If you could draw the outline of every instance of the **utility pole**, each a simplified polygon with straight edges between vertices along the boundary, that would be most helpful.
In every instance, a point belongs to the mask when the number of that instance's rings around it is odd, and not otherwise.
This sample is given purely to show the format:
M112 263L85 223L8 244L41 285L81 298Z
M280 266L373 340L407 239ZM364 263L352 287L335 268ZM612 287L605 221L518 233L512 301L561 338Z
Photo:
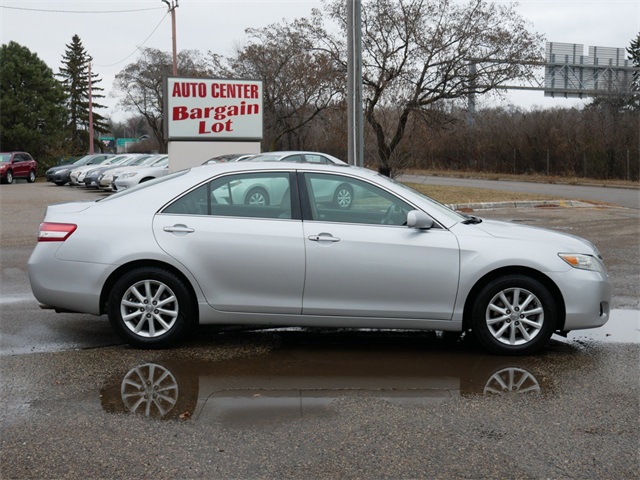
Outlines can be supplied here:
M89 153L94 155L94 138L93 123L92 100L92 85L91 62L89 62L88 69L88 119L89 141Z
M160 0L168 6L168 10L171 14L172 26L172 46L173 68L173 77L177 76L177 58L176 35L176 23L175 10L178 6L178 0Z

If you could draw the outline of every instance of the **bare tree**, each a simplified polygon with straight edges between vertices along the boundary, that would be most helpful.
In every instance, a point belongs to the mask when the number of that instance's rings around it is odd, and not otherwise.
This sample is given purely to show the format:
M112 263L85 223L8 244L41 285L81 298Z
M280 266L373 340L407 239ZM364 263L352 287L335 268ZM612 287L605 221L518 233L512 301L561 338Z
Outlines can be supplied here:
M119 102L126 110L131 111L144 117L162 152L166 152L167 144L165 136L163 117L164 91L165 77L172 75L172 58L170 53L151 48L144 48L136 62L129 65L116 75L114 86L123 96ZM178 69L179 75L187 77L206 77L211 75L203 56L198 50L184 50L178 54Z
M343 75L339 67L328 53L316 50L309 32L314 30L313 24L322 20L316 11L310 19L299 19L290 23L285 21L259 29L247 29L248 40L245 45L236 47L234 54L227 59L211 54L215 75L234 78L253 78L263 80L264 96L265 142L269 150L281 148L299 148L303 141L306 127L322 112L334 106L341 97L344 87Z
M461 98L473 93L485 93L505 84L509 80L530 75L532 70L519 62L541 59L543 39L540 35L530 32L524 19L517 14L513 5L500 5L479 0L463 4L449 0L370 0L362 3L363 81L365 89L364 115L376 138L377 159L380 172L391 175L396 163L402 156L395 153L403 138L410 118L428 111L433 104L441 101ZM316 47L333 53L333 58L343 62L344 41L320 29L316 29ZM346 8L344 0L331 0L326 6L330 15L346 31ZM391 123L383 121L382 115L390 110L397 110L397 119Z

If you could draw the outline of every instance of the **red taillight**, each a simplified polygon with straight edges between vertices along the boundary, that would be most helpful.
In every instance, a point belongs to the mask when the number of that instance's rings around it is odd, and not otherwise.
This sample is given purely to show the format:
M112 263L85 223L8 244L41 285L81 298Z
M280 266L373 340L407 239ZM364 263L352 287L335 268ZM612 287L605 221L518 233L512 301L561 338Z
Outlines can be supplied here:
M52 223L44 222L40 224L38 236L38 242L63 242L76 230L77 226L76 224Z

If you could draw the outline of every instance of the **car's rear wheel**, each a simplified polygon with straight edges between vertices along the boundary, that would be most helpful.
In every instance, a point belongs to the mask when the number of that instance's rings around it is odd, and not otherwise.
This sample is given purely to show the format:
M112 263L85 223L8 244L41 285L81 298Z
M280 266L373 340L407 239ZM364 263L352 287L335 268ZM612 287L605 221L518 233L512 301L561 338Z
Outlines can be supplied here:
M253 188L248 193L245 198L245 204L249 205L268 206L270 202L268 193L262 188Z
M557 308L555 300L547 288L537 280L528 276L515 274L497 278L487 284L479 293L474 303L472 315L472 327L478 342L485 348L494 353L510 355L522 355L534 353L547 343L554 331L557 319Z
M36 174L34 170L30 170L27 180L30 183L34 183L36 179Z
M154 267L143 267L131 271L122 276L115 284L109 296L108 309L109 320L117 333L132 346L143 348L163 348L174 344L186 334L193 323L194 313L194 303L188 288L180 278L165 269Z

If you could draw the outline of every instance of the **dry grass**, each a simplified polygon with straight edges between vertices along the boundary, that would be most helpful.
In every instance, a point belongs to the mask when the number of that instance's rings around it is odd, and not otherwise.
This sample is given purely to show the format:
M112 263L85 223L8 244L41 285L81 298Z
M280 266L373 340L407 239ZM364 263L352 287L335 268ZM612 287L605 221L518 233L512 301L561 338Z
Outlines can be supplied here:
M410 187L433 198L443 204L458 204L488 202L524 201L543 200L554 200L559 198L542 195L512 192L475 188L447 186L425 185L421 184L407 183Z

